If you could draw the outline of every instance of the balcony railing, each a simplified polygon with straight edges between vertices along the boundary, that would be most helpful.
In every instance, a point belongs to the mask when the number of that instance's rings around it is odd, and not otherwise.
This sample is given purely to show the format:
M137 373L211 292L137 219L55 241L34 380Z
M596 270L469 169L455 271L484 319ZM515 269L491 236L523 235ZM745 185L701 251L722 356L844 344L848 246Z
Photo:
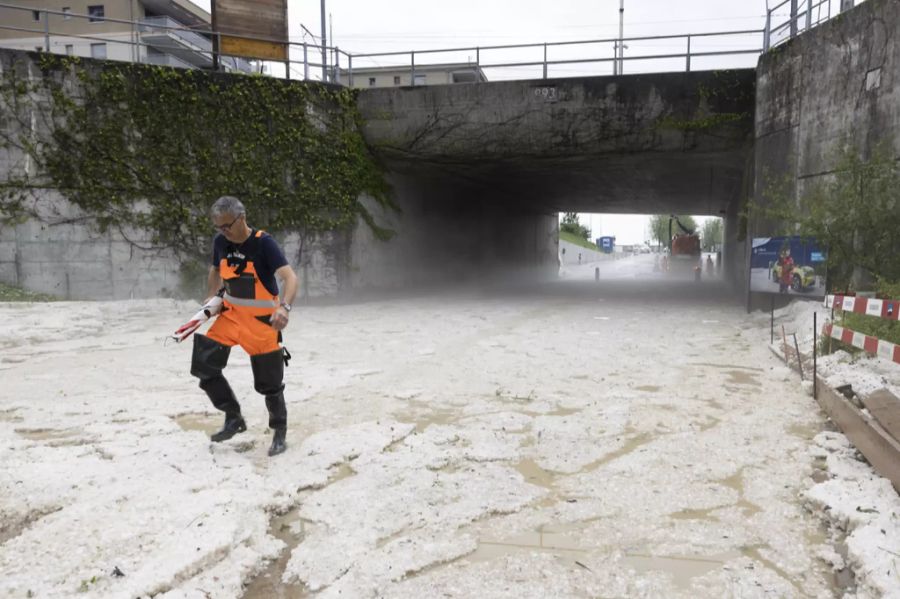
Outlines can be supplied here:
M212 43L211 39L187 28L176 20L166 16L146 17L140 20L140 30L146 40L161 37L167 37L185 43L197 50L212 52Z

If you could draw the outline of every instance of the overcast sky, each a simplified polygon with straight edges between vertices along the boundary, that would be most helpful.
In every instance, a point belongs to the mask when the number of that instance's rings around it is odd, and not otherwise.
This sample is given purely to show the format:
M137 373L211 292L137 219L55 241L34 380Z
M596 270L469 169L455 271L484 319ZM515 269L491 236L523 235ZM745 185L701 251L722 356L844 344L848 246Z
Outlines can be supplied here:
M620 0L326 0L326 11L329 15L329 44L356 54L365 53L584 40L609 39L618 37ZM625 0L624 35L630 37L762 29L765 23L767 0ZM645 217L607 215L593 220L594 237L614 234L622 244L639 243L647 238ZM289 0L289 29L292 41L320 42L302 31L301 23L318 37L320 30L320 0ZM692 39L692 51L758 48L762 46L762 34L720 38ZM682 39L630 42L625 56L684 52L686 41ZM691 66L698 70L714 68L755 66L757 55L695 59ZM612 57L612 45L552 49L551 60L573 57ZM543 49L482 52L482 63L516 60L540 60ZM569 65L554 67L550 75L609 74L613 65L609 62L592 65ZM672 70L683 64L683 59L666 63L643 61L625 62L625 72ZM540 69L491 69L487 75L492 79L538 77ZM432 62L474 61L474 50L453 53L428 55ZM409 64L406 56L398 58L374 58L372 65ZM582 222L591 227L591 216L582 214ZM198 4L208 9L209 1L197 0ZM353 64L363 67L361 58ZM428 62L420 56L416 63ZM774 6L781 0L768 0Z
M584 40L611 39L618 36L620 0L326 0L329 33L334 30L329 43L351 53L365 53ZM765 24L766 0L625 0L624 23L625 37L667 35L761 29ZM320 42L303 32L301 24L318 37L320 30L320 0L288 0L290 37L294 41ZM695 39L692 43L693 50L761 47L762 35L758 34L741 38ZM626 56L644 53L684 52L686 40L629 42ZM613 56L611 47L577 47L578 56ZM482 55L483 62L497 62L513 54L523 56L523 51L497 52ZM729 57L723 64L734 67L755 64L755 57ZM474 51L455 56L432 55L435 62L469 58L474 61ZM626 72L641 70L642 62L626 63ZM408 63L408 58L384 59L380 63ZM555 67L562 74L588 67ZM557 59L567 57L567 49L552 49ZM543 49L535 49L526 54L539 59ZM210 0L194 0L209 10ZM599 67L600 71L610 72L612 65L608 63ZM705 59L711 68L721 59ZM509 74L493 73L495 79Z

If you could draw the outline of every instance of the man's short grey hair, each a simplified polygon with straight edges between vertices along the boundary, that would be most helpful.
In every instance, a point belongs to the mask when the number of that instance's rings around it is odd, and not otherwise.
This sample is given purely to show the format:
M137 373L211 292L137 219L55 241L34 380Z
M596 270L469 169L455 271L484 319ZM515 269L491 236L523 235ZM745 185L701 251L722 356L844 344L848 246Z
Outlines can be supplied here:
M210 211L213 217L221 216L226 214L238 217L246 214L245 207L239 199L233 196L223 196L218 198L212 206Z

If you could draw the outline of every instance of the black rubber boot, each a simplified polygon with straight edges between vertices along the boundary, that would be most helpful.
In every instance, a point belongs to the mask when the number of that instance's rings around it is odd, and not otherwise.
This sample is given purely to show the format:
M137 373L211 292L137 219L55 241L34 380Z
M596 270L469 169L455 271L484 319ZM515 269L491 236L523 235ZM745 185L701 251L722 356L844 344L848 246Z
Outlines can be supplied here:
M287 424L287 414L283 391L284 358L281 349L273 352L251 356L251 365L254 377L254 386L257 392L264 395L266 404L269 414L269 427L274 431L272 444L269 450L269 455L273 456L282 453L286 448L285 440Z
M286 427L274 429L272 443L268 451L268 456L274 456L284 452L286 449L286 443L285 439L286 435Z
M230 353L230 348L200 334L195 334L191 370L191 374L200 379L199 385L207 394L214 406L226 414L225 423L222 429L211 436L212 441L218 442L229 439L238 433L246 431L246 425L241 415L240 406L228 382L222 375L222 371L227 364Z
M246 431L247 429L245 421L239 413L237 416L226 416L224 424L221 430L211 435L210 439L214 442L221 442L230 439L235 435Z

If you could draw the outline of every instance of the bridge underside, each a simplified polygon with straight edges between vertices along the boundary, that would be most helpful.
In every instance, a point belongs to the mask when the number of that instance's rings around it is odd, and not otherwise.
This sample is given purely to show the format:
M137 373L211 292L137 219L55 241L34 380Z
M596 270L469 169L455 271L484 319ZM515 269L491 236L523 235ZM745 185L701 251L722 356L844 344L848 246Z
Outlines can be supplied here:
M498 271L536 270L555 275L558 213L566 211L607 213L702 214L727 217L726 230L734 236L736 216L751 172L755 71L741 71L686 73L366 90L358 98L368 140L384 162L394 184L394 196L404 213L389 222L398 232L392 252L391 266L413 279L419 278L423 250L411 251L419 235L433 246L423 251L429 262L458 265L459 270L496 276Z
M488 163L484 161L462 162L438 162L395 159L387 162L390 172L411 177L425 177L443 186L460 187L467 193L480 196L483 201L514 209L544 212L580 212L653 214L666 213L724 215L730 204L740 199L747 163L746 151L682 154L656 154L650 153L604 156L577 156L562 158L509 159Z

